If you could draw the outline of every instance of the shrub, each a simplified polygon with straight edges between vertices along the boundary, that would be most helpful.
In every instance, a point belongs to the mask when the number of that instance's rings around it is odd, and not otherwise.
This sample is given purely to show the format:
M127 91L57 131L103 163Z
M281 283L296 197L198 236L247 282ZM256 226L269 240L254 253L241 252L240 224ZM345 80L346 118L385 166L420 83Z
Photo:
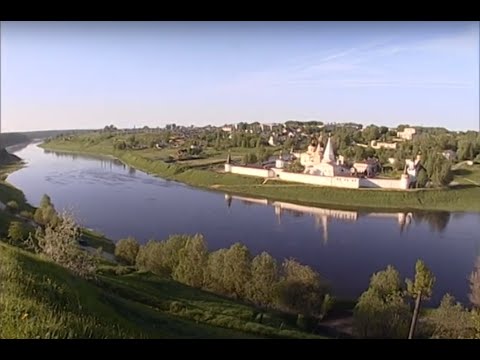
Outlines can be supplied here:
M25 234L25 232L21 222L16 221L12 221L14 222L11 222L9 227L8 230L8 237L9 243L13 245L17 245L24 240Z
M6 206L10 212L16 213L18 211L19 207L17 202L13 200L10 200L6 205Z
M95 275L96 267L96 259L91 255L79 248L78 241L80 230L73 219L70 215L64 214L59 220L58 225L54 227L51 224L46 227L44 233L38 233L38 245L42 253L55 262L64 267L70 270L77 275L82 277L89 278Z
M139 251L140 246L137 240L132 237L128 237L127 239L122 239L117 242L115 246L115 256L120 263L127 265L134 265L137 256Z

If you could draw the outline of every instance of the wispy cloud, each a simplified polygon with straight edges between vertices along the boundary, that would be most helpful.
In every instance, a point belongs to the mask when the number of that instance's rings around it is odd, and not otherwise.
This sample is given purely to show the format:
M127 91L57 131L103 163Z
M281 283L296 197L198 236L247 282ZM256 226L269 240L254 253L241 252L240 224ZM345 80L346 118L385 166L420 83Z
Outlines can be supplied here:
M428 72L428 65L424 63L425 58L418 58L418 66L424 67L427 65L426 72L418 71L414 74L410 74L404 65L411 64L415 69L417 56L426 56L435 59L434 53L441 52L435 56L446 56L457 55L468 56L478 50L478 23L474 23L462 32L412 41L399 38L391 38L373 41L353 47L332 49L321 54L311 54L294 60L287 66L242 74L240 78L229 84L227 90L237 90L251 92L252 89L268 89L288 86L299 87L338 88L380 87L389 88L393 87L404 88L440 88L451 89L470 88L475 86L473 79L470 83L464 79L449 78L449 74Z

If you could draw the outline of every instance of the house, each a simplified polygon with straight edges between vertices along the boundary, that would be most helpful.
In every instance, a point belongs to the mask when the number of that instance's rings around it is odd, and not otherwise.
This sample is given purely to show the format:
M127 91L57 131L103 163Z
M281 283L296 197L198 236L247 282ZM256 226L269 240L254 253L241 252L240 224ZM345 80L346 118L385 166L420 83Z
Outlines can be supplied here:
M370 144L371 147L375 149L379 149L383 148L388 149L396 149L397 143L378 142L379 141L373 140L372 140Z
M397 133L397 137L403 140L412 140L413 138L416 134L416 129L414 128L406 128L402 131L398 131Z

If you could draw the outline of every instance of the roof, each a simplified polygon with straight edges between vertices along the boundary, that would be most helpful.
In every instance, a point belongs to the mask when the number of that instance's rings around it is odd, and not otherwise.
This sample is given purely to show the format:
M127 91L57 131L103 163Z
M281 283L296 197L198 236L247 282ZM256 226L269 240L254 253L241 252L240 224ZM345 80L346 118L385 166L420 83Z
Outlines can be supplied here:
M335 162L335 157L333 149L333 146L331 141L331 137L329 137L325 148L324 150L322 162Z

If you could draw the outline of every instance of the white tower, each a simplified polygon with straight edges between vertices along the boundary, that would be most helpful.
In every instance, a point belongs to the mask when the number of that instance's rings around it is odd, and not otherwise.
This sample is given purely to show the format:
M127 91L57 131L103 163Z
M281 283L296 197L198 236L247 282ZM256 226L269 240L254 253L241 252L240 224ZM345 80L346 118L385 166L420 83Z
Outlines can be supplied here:
M331 140L330 135L324 150L322 162L327 163L335 163L335 157Z

